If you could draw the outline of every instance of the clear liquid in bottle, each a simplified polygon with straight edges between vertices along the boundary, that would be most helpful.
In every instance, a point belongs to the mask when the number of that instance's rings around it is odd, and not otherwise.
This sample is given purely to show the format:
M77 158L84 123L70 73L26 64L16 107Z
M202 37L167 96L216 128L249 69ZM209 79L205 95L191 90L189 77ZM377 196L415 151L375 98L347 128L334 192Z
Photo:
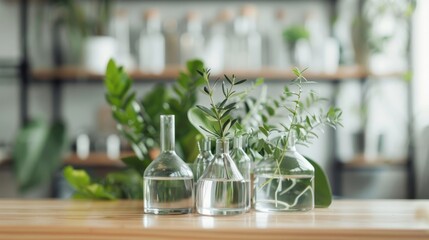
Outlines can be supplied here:
M145 198L144 204L146 213L163 214L180 214L192 212L193 200L193 178L183 178L161 177L148 177L144 179L145 190L144 194Z
M216 153L213 160L197 183L196 208L198 213L205 215L231 215L240 214L246 212L247 196L248 196L249 182L245 181L229 154L229 144L228 140L218 139L216 146Z
M194 179L192 171L188 165L175 153L174 128L174 115L161 115L161 153L146 169L144 173L144 212L154 214L179 214L192 213L194 206Z

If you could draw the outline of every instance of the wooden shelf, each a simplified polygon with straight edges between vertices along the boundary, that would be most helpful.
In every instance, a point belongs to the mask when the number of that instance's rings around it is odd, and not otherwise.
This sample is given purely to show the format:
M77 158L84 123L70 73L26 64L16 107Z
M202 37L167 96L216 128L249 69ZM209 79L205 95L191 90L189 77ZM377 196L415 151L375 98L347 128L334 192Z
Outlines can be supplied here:
M77 67L69 67L71 66L54 69L37 69L32 72L33 78L38 81L51 81L55 80L74 81L82 80L91 81L99 81L105 78L103 74L96 73ZM259 77L262 77L268 80L290 80L295 79L291 69L278 69L266 67L258 71L242 70L226 71L221 74L214 75L212 79L223 76L223 74L230 75L234 74L239 78L255 79ZM346 66L338 68L340 69L335 73L322 73L307 71L305 75L309 80L317 80L324 81L341 80L358 79L366 77L370 75L364 68L358 66L344 67ZM130 77L136 81L151 81L158 80L171 81L176 79L181 69L179 66L168 66L162 73L158 74L143 72L139 70L131 71L129 73ZM392 77L400 75L392 73Z
M125 164L119 159L109 159L109 157L104 153L92 153L87 157L89 158L83 159L79 158L77 154L72 154L65 158L63 164L66 165L70 165L80 167L125 167ZM121 153L121 157L133 155L133 153L131 152L123 152L125 153Z
M369 158L363 155L357 155L351 160L347 162L344 162L340 163L343 168L348 169L372 169L376 168L395 167L403 167L407 165L406 159L402 158L403 159L390 159L382 157L377 157Z
M76 154L73 153L64 158L63 164L66 165L70 165L78 167L104 167L121 168L125 167L125 164L119 159L109 159L109 157L104 153L92 153L87 157L89 158L83 159L79 158ZM0 166L7 165L9 165L12 161L11 157L7 159L5 159L0 162ZM124 157L134 155L134 153L132 152L124 152L122 153L121 154L121 158Z

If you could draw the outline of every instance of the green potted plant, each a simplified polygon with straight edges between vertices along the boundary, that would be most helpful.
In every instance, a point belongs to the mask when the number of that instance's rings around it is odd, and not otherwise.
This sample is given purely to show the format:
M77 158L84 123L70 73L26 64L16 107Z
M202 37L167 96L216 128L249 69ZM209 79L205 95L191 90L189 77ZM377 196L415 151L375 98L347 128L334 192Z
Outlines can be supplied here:
M64 59L60 59L61 63L76 64L82 63L84 67L91 71L99 73L103 73L108 60L116 55L117 44L115 39L108 35L109 22L111 18L111 14L112 0L101 0L88 2L84 2L73 0L50 0L48 3L49 8L42 4L37 5L39 31L42 31L42 23L47 14L46 9L54 16L53 25L52 27L54 51L61 51L60 53L55 52L56 55L62 54Z
M283 38L287 45L289 54L289 60L292 66L293 65L299 64L299 48L305 47L308 46L308 40L310 36L310 35L309 31L304 27L306 26L298 25L293 25L286 28L283 32Z

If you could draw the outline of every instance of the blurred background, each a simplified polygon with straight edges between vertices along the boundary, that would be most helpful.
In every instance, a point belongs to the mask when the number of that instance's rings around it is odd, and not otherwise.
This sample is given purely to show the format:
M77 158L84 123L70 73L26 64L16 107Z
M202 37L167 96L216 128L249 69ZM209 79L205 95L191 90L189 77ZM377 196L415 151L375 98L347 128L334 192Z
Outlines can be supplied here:
M119 170L125 166L117 159L133 151L117 131L104 95L103 75L107 61L112 57L127 70L135 81L135 87L140 97L150 93L155 85L162 83L169 88L187 61L196 58L203 60L215 75L234 73L241 78L254 79L264 77L268 87L268 95L275 96L281 94L284 85L292 79L291 67L309 67L305 75L311 80L317 81L316 91L343 110L343 127L334 132L327 129L311 147L299 151L319 162L328 174L335 196L343 198L428 198L429 143L429 45L429 1L391 0L338 0L200 1L76 0L0 0L0 197L15 198L69 197L72 191L63 178L61 168L66 164L87 170L94 178ZM27 129L29 123L33 128Z

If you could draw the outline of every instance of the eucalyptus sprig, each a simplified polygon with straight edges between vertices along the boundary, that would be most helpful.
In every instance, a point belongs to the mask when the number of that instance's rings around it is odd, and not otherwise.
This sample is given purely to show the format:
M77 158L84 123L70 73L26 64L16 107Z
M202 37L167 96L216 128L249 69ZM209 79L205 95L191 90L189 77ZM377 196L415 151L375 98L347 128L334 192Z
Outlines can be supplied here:
M209 98L209 107L201 105L196 105L197 109L207 118L216 124L199 125L199 128L206 132L208 134L216 138L224 139L230 135L230 130L234 128L238 120L231 117L231 113L237 106L238 102L233 100L237 97L242 96L248 92L244 91L237 91L235 87L247 81L246 79L238 80L233 74L231 78L224 74L225 79L221 83L223 98L220 102L215 102L214 96L220 79L216 79L212 86L210 83L210 69L204 69L203 71L199 71L200 75L204 78L206 84L201 91Z

